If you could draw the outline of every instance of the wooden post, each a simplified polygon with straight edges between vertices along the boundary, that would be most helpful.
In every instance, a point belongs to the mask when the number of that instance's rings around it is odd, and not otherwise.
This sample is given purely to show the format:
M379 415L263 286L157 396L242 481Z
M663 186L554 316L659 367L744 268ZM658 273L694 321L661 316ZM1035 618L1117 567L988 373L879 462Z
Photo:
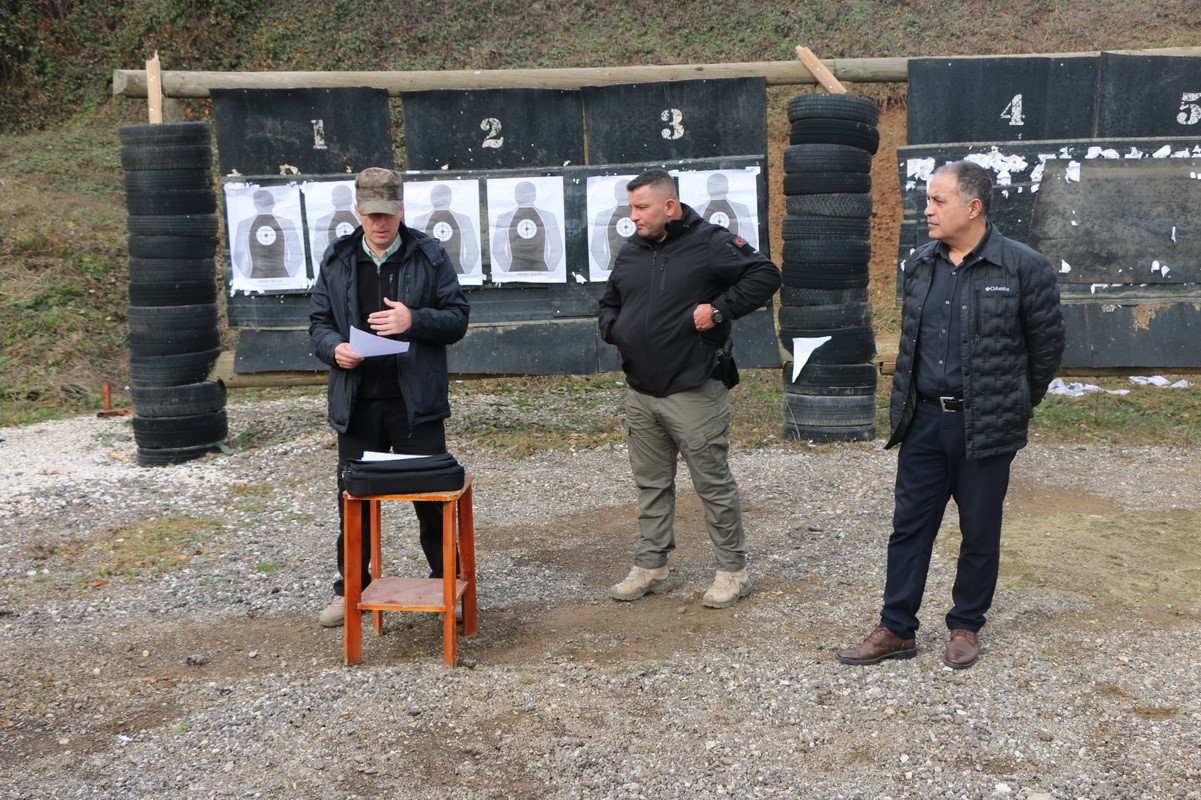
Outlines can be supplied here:
M769 86L818 83L812 72L797 60L724 64L673 65L591 68L423 71L321 72L234 72L166 71L161 74L161 90L173 98L209 98L211 88L261 89L365 87L384 88L393 98L403 92L437 89L550 88L574 90L589 85L748 77L764 77ZM831 74L851 83L908 82L908 57L829 59ZM148 92L146 71L115 69L113 73L113 96L142 97ZM1201 56L1201 47L1177 47L1115 52L1144 55ZM1049 57L1098 56L1100 51L1024 54L1028 57ZM965 60L980 56L946 56L950 59Z
M147 93L149 122L153 124L161 124L163 120L163 98L161 74L161 63L156 49L152 58L146 62Z
M797 45L795 50L800 61L810 71L813 76L830 94L844 94L848 91L843 85L824 65L809 48Z

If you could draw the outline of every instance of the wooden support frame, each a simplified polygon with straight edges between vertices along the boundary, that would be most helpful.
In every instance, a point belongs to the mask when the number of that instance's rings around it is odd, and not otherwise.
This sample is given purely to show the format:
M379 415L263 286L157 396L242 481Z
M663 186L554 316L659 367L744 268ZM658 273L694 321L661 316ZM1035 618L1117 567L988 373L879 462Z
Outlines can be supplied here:
M576 89L588 85L749 77L764 77L769 85L819 84L812 72L798 60L694 65L652 65L631 67L428 71L257 72L162 71L161 76L162 91L172 98L207 98L212 88L268 89L358 87L379 87L398 97L402 92L437 89L540 88ZM908 83L908 57L832 59L820 62L839 81L858 83ZM147 71L115 69L113 73L113 96L147 97ZM1129 54L1201 56L1201 47L1115 51ZM1045 57L1098 56L1100 51L1069 53L1021 54L1025 57ZM983 56L949 56L955 59L987 57L995 58L1005 54Z
M161 124L163 120L163 102L161 62L157 51L155 51L151 59L146 62L146 80L148 107L148 119L151 124Z
M809 48L799 45L795 48L798 58L827 92L834 94L847 94L847 89L825 66Z

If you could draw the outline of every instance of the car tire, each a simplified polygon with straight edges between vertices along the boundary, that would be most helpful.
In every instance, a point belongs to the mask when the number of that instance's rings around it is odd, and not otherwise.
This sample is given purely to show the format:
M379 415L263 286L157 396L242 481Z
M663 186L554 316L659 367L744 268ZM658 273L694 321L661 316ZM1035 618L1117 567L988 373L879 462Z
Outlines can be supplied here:
M214 304L217 298L216 282L211 278L206 281L173 281L166 282L130 281L129 290L129 304L143 307L163 307L172 306Z
M211 188L199 189L165 190L153 192L127 192L126 199L127 209L131 215L151 215L160 214L165 216L201 214L213 214L217 208L215 194Z
M874 126L878 124L880 112L879 106L869 99L850 94L813 93L794 96L789 102L787 108L789 122L795 122L802 119L827 118L857 121Z
M138 194L154 194L160 192L193 191L202 190L212 192L211 176L208 170L194 170L160 170L128 171L124 173L125 188L127 195Z
M823 329L871 325L872 311L870 304L866 302L801 306L789 306L781 305L777 313L780 328L797 329Z
M788 215L783 218L781 229L783 240L814 239L849 239L867 241L870 237L870 220L816 215L795 216Z
M786 422L784 426L783 437L787 440L808 442L814 444L821 444L845 442L867 442L875 439L876 431L874 426L852 427L833 426L829 427L807 426L798 425Z
M166 387L131 387L130 391L135 412L138 416L146 418L161 417L182 417L219 411L225 407L227 396L225 384L220 381L205 381L197 383Z
M784 262L804 264L812 263L835 264L865 264L870 260L871 252L870 242L861 240L845 239L796 239L783 241L782 258Z
M212 258L216 250L216 238L211 236L157 235L130 235L127 239L128 252L131 257L148 258L201 260Z
M186 447L168 448L150 448L138 447L136 453L138 466L146 467L158 467L182 464L221 450L222 441Z
M847 120L819 118L810 119L806 118L793 122L789 141L790 145L809 144L839 144L861 148L874 156L879 146L879 132L875 126L860 122Z
M206 328L174 328L152 331L131 331L129 337L129 348L131 356L139 357L150 356L167 356L192 353L214 349L220 346L220 332L215 326Z
M215 303L169 306L129 306L127 320L131 332L157 331L181 328L217 328L217 308Z
M218 231L218 218L216 214L184 214L182 215L147 215L127 217L127 230L130 235L151 236L201 237L215 237Z
M783 156L783 164L785 173L831 172L852 172L865 173L870 172L872 156L861 148L837 144L800 144L786 147Z
M865 278L862 285L852 287L831 289L783 286L779 289L779 298L782 306L837 305L851 303L868 303L868 292Z
M872 328L868 326L854 326L845 328L817 330L813 329L780 329L778 337L786 351L791 352L794 338L809 339L829 337L829 340L814 350L810 356L809 361L815 364L859 364L868 362L875 356L875 341Z
M797 264L786 262L781 267L783 285L787 287L825 290L854 289L867 286L869 271L867 263L853 264L825 264L821 263Z
M130 355L130 379L132 387L158 387L183 385L202 382L208 379L209 373L214 362L221 352L220 347L200 352L161 356L142 356Z
M148 145L122 146L120 152L121 167L126 171L169 170L192 170L196 169L211 170L212 164L212 151L210 144Z
M212 135L210 125L205 122L180 122L178 123L152 123L132 124L121 126L119 130L119 140L123 146L153 146L210 144Z
M867 173L843 172L808 172L785 174L782 185L784 195L824 194L837 193L865 193L871 190L871 175Z
M153 283L183 281L187 282L207 280L211 281L215 279L215 263L212 258L190 259L165 259L130 257L129 262L129 272L131 284L142 281Z
M794 195L785 197L786 211L790 216L815 215L833 217L844 217L865 219L871 217L873 208L872 194L868 193L822 193L820 194Z
M783 375L783 392L792 394L838 396L874 395L878 384L879 371L875 364L820 364L807 362L802 368L800 375L792 381L792 362L784 364Z
M133 416L132 421L135 441L139 447L151 449L189 447L224 440L228 433L227 411L222 410L186 416L168 417L145 417Z
M790 393L785 393L782 398L785 423L807 427L865 427L874 425L877 411L875 394L847 395L817 395Z

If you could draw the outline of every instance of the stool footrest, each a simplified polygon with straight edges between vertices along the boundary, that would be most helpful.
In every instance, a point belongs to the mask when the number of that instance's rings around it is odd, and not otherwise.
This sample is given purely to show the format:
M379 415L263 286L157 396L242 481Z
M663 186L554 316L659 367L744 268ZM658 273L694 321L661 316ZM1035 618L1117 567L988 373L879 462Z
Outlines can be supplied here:
M418 578L382 577L374 580L362 593L358 607L360 611L412 611L443 612L455 610L445 608L443 592L444 583L442 578ZM456 580L455 602L456 606L470 585L464 580Z

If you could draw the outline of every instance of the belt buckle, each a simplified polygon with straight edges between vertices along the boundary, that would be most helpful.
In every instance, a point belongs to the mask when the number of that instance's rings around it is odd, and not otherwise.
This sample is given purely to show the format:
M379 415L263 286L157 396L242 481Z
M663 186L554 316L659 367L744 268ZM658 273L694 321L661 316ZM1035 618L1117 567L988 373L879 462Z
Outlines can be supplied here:
M948 413L953 413L959 411L961 407L962 398L941 396L937 398L942 411Z

